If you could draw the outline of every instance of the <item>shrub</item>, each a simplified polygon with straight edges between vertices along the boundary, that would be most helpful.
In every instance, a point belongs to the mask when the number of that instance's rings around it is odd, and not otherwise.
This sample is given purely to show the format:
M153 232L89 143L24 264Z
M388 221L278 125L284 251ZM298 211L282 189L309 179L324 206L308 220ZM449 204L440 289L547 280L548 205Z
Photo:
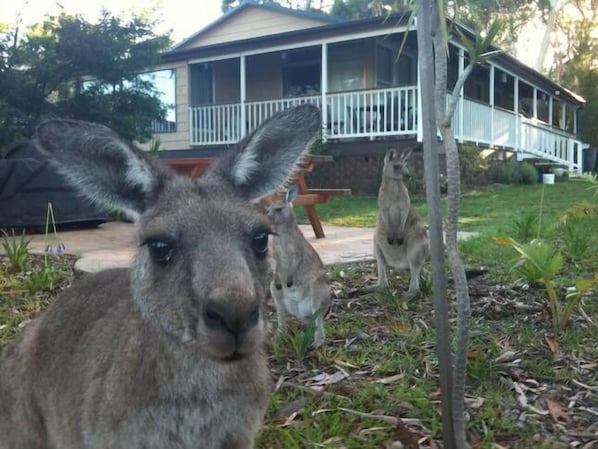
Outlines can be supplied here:
M480 184L480 179L489 167L488 161L482 157L481 149L477 146L472 144L459 144L459 159L461 176L462 182L466 185L475 185Z
M538 171L533 165L526 162L518 162L514 160L509 160L509 161L499 166L496 172L496 181L505 184L533 184L537 182L538 178Z

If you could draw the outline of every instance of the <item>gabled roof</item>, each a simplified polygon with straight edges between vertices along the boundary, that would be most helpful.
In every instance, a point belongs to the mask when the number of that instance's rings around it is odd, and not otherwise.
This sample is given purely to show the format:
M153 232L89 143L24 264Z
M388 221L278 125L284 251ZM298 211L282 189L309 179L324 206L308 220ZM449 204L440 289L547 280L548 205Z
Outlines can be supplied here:
M186 47L188 43L195 41L199 39L213 30L219 27L224 23L241 14L246 10L250 8L257 8L268 11L302 19L307 19L322 22L322 25L341 22L345 21L345 19L320 12L299 10L285 7L277 3L270 2L262 3L255 0L243 0L240 5L226 12L220 17L206 26L182 41L176 44L166 52L169 53Z

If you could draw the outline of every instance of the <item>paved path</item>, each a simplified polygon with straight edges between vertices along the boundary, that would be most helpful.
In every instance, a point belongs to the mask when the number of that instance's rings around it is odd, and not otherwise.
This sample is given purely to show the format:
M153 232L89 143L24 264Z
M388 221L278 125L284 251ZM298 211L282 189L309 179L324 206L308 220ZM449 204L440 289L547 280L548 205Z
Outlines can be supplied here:
M130 223L118 222L107 222L97 228L60 232L57 239L65 244L67 252L80 256L76 264L76 269L87 272L96 272L109 268L130 266L133 258L135 245L133 235L134 225ZM300 225L302 230L309 241L319 253L324 263L329 264L373 260L373 254L372 241L374 228L356 228L332 226L323 226L327 238L321 239L315 239L310 225ZM44 235L34 235L29 247L32 252L43 252L48 244L56 244L52 235L47 241ZM467 238L472 234L463 233L460 237Z
M109 268L130 266L133 258L135 245L133 235L134 225L130 223L116 222L107 222L97 228L60 232L57 239L64 244L68 253L80 256L75 267L79 270L89 272L95 272ZM354 228L323 226L327 238L321 239L315 239L310 225L300 226L310 242L318 252L325 264L360 261L373 259L372 244L373 228ZM29 247L32 252L43 252L48 244L56 245L53 236L46 240L45 235L34 235Z

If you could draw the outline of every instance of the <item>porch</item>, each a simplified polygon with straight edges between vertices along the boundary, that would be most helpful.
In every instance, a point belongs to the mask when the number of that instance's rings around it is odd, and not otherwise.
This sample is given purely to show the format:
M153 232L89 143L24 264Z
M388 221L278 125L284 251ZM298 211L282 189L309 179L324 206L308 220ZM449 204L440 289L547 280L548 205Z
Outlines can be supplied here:
M367 89L311 95L290 96L276 99L189 107L189 141L191 146L199 147L234 144L275 113L298 104L309 103L317 105L322 111L323 140L350 141L358 139L375 140L389 138L411 138L421 142L420 116L421 104L417 86L408 86ZM457 141L474 143L481 146L517 152L518 158L532 157L547 160L577 172L582 170L582 143L573 135L559 128L519 113L461 96L452 122Z

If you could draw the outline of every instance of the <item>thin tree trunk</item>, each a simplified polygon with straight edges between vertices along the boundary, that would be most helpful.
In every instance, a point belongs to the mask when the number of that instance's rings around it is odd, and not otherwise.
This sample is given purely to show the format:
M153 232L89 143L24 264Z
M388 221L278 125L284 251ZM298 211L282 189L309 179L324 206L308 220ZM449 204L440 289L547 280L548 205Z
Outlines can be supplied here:
M447 191L446 244L449 263L454 281L456 295L457 315L457 331L454 361L452 400L452 413L456 445L459 449L467 447L464 397L465 393L467 358L469 339L470 300L464 266L459 254L457 238L459 212L461 192L461 184L458 148L451 125L456 103L456 99L465 80L470 71L466 71L459 76L463 82L456 85L447 111L446 104L447 66L446 43L442 35L437 31L434 35L435 76L436 80L435 91L435 102L437 122L441 135L445 152L447 172ZM443 16L440 20L445 20Z
M438 12L434 0L418 0L417 29L418 58L419 62L420 91L422 107L422 122L425 178L431 252L434 306L437 337L437 354L439 362L441 403L444 449L455 449L455 436L453 427L452 404L452 364L450 346L450 334L448 314L446 279L444 268L444 250L441 209L435 111L434 104L434 62L432 32L437 24Z
M555 29L556 20L558 13L558 11L561 7L559 0L550 0L549 2L550 8L547 19L546 24L544 24L544 28L540 42L536 60L534 68L540 73L544 73L544 64L550 44L552 33Z

